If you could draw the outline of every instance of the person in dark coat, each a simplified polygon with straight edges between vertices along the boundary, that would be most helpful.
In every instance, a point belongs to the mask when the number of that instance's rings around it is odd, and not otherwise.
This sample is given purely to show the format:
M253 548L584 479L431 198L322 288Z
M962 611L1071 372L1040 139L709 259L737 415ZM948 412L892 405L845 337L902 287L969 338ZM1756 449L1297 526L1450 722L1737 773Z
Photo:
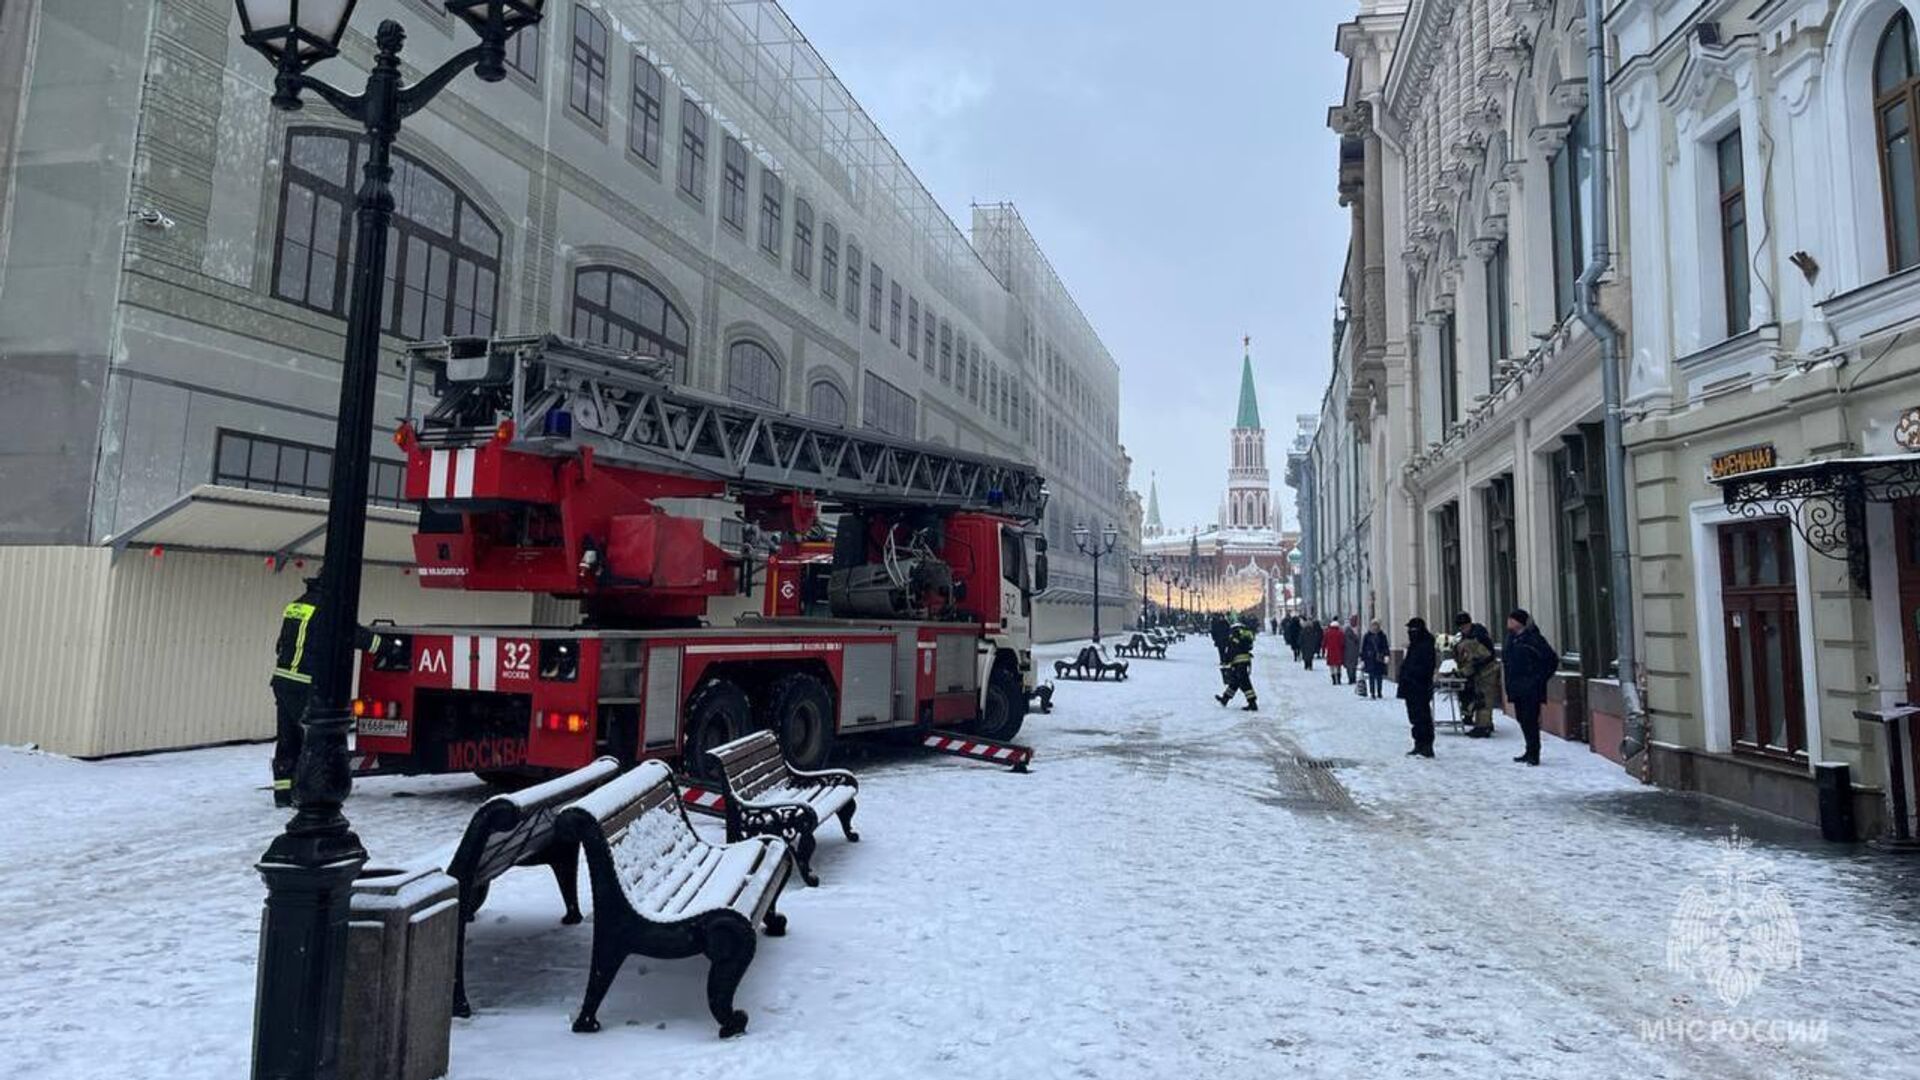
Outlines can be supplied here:
M1343 630L1344 642L1343 658L1346 671L1346 679L1348 683L1356 686L1356 696L1365 696L1364 689L1359 687L1358 669L1361 659L1360 655L1361 635L1359 627L1359 617L1356 613L1350 617Z
M1301 626L1301 618L1296 614L1289 614L1281 623L1281 636L1293 654L1296 663L1300 659L1299 638L1299 633Z
M1414 744L1408 755L1433 758L1434 732L1432 702L1438 659L1435 639L1422 618L1414 617L1407 623L1408 643L1399 673L1397 695L1405 704Z
M1512 703L1525 740L1525 751L1513 761L1538 766L1540 752L1539 719L1549 680L1558 668L1559 656L1534 623L1526 609L1517 608L1507 617L1507 631L1503 652L1506 696Z
M1233 628L1223 614L1215 613L1209 623L1209 635L1216 648L1223 685L1230 689L1235 685L1230 668L1230 651Z
M1366 679L1362 688L1372 699L1381 699L1383 684L1390 654L1390 643L1378 620L1372 620L1368 631L1362 639L1359 652Z
M1309 615L1299 632L1300 642L1299 647L1305 670L1312 671L1314 659L1319 655L1323 643L1324 631L1316 616Z

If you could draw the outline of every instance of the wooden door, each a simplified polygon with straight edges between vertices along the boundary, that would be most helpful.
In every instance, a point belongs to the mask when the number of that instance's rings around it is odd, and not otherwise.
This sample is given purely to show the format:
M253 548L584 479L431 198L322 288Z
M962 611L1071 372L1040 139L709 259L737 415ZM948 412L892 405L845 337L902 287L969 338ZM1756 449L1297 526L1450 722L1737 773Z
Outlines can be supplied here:
M1734 748L1738 751L1780 757L1802 757L1806 754L1797 603L1789 526L1782 518L1720 526L1719 530L1724 629L1727 652L1728 697Z

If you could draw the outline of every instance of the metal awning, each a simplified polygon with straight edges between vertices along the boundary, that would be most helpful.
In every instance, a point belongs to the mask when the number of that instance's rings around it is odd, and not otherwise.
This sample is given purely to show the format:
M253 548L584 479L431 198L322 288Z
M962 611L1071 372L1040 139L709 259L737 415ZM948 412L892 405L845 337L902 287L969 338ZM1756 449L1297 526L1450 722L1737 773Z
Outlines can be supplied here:
M273 558L279 565L294 557L320 559L324 553L327 499L203 483L130 528L102 541L119 553L129 549L154 547L207 553L240 554ZM418 511L381 506L368 506L364 561L375 564L413 565L412 539L418 523Z
M1869 502L1888 502L1920 496L1920 453L1833 458L1738 473L1711 481L1721 486L1725 507L1746 517L1785 516L1813 551L1828 557L1846 559L1853 583L1864 592L1870 589L1870 552L1866 540L1865 508Z

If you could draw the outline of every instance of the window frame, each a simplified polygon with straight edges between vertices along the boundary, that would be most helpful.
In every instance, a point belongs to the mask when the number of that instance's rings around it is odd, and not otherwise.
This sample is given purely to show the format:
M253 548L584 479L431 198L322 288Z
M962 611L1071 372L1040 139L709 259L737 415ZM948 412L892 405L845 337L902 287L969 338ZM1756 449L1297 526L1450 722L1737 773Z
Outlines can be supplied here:
M762 252L778 263L784 256L785 224L785 182L771 167L762 162L760 170L761 187L758 246Z
M909 441L917 436L918 403L911 393L871 371L866 371L863 391L861 425L862 429Z
M849 237L844 244L846 285L844 301L844 311L847 317L857 324L859 323L863 298L861 292L861 284L864 265L864 254L856 241Z
M704 207L711 119L703 107L690 95L683 93L680 111L681 117L681 146L676 172L678 190L698 205Z
M796 193L794 198L793 233L793 258L792 267L795 277L810 284L813 279L814 243L814 210L810 201Z
M282 150L279 202L276 212L273 259L267 286L268 295L276 299L331 316L343 318L347 299L348 268L351 262L352 234L356 196L353 186L355 167L359 160L361 140L353 133L331 128L289 127ZM308 212L307 241L302 245L307 263L301 276L302 295L297 298L281 290L289 239L287 228L291 201L288 195L296 183L313 202ZM330 302L324 305L313 302L313 241L319 221L319 200L324 198L338 204L340 210L334 232L337 246L329 257L334 264L330 280ZM346 163L343 181L338 182L295 163L293 149L296 138L331 138L346 143Z
M1451 428L1460 420L1458 353L1458 322L1453 312L1447 312L1437 323L1437 362L1439 378L1440 412L1442 422L1441 441L1445 441Z
M508 69L537 86L539 82L541 51L541 24L536 22L527 25L514 33L506 42L504 62ZM521 62L530 59L531 68Z
M606 86L610 72L608 51L610 37L606 24L586 5L577 3L573 6L568 89L568 108L596 128L604 128L606 113ZM582 101L575 101L575 89L581 90ZM584 17L587 36L584 42L582 36ZM581 72L584 61L584 80L576 74ZM594 40L597 32L597 47Z
M919 359L921 355L920 341L921 325L919 301L917 297L909 293L907 297L908 309L906 340L906 351L910 358ZM929 359L927 366L931 371L932 365Z
M631 97L628 130L628 149L643 161L656 169L660 166L664 143L664 75L655 64L636 50L632 55ZM647 152L650 135L651 153Z
M499 326L499 295L505 236L484 211L449 177L419 159L396 149L392 152L396 201L387 236L387 265L382 269L386 284L381 330L390 336L410 341L469 334L489 335ZM410 285L407 280L412 264L415 239L424 243L428 263L425 273L431 276L435 252L445 251L447 258L443 318L437 330L427 324L423 301L421 334L417 339L404 333ZM416 170L447 190L452 195L451 232L442 234L405 212L404 170ZM484 274L491 280L484 328L473 322L458 327L460 271L463 262L475 268L474 302L467 309L478 317L479 275ZM494 251L490 254L462 236L469 212L492 234ZM429 284L421 290L425 297L433 297Z
M1875 41L1870 61L1868 82L1872 104L1876 162L1882 197L1882 225L1889 275L1920 265L1920 130L1920 53L1911 14L1903 7L1890 17ZM1914 197L1908 206L1902 208L1896 195L1887 132L1887 113L1898 107L1905 108L1908 166L1912 171ZM1880 84L1881 58L1895 33L1903 29L1907 78L1883 90ZM1900 249L1903 232L1913 245L1904 262Z
M728 344L725 353L725 384L722 391L732 400L779 410L785 410L785 369L779 357L765 343L753 338L738 338ZM756 360L763 357L771 373L772 395L762 394L759 387L748 386L739 379L741 358L757 352ZM757 381L764 380L764 370L754 373Z
M821 296L837 307L839 285L840 247L841 240L838 226L830 220L823 220L821 227L821 263L820 282Z
M807 417L812 420L844 428L848 426L852 413L851 405L846 392L835 380L822 377L817 377L809 383L806 398ZM816 406L816 396L823 389L830 391L838 402L838 417L823 416Z
M877 334L883 330L883 307L885 294L883 269L876 261L870 261L868 283L868 328Z
M744 143L731 133L724 133L719 212L720 222L744 238L747 211L748 155Z
M604 334L597 337L590 332L580 332L579 319L583 313L590 319L598 317L605 326L631 333L639 344L651 346L657 354L674 363L676 381L685 381L689 368L692 339L692 326L685 314L667 293L638 273L617 265L597 263L574 268L566 325L571 336L583 341L620 347L620 343ZM631 279L641 291L653 293L662 306L661 326L656 330L618 310L614 302L614 281L616 277ZM582 278L590 274L605 274L606 280L605 300L582 295ZM675 342L669 334L675 319L679 322L685 341Z
M1512 341L1511 336L1510 251L1507 238L1502 237L1496 243L1484 266L1487 319L1488 368L1490 380L1498 380L1500 364L1510 358Z
M1722 267L1722 295L1725 334L1729 339L1751 330L1751 275L1748 246L1749 227L1744 187L1744 146L1742 129L1737 126L1713 142L1713 159L1718 218L1718 235ZM1738 172L1733 184L1729 185L1728 160Z
M215 430L214 452L209 477L214 485L298 495L311 498L328 498L331 492L333 448L329 447L218 426ZM411 507L405 498L405 462L376 456L371 458L368 480L368 504L400 508ZM264 445L274 448L274 475L271 480L252 476L252 455ZM246 461L239 473L225 472L223 465L229 440L246 445ZM300 480L284 480L280 478L282 456L289 450L301 452ZM317 483L311 480L315 456L324 461L325 478Z
M1570 317L1577 306L1578 279L1584 270L1586 247L1584 212L1582 201L1582 161L1586 154L1585 111L1570 120L1567 135L1561 146L1548 161L1550 210L1549 214L1555 310L1556 321Z

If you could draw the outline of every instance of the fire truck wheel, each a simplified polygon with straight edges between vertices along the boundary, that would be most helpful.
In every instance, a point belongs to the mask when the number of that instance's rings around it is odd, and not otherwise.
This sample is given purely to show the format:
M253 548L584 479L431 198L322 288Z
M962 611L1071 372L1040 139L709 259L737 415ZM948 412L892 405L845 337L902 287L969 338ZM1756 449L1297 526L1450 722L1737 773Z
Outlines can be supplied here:
M748 730L751 713L749 698L739 686L723 677L704 682L690 698L687 705L682 767L691 776L702 781L717 782L707 757L708 752L738 737Z
M1010 740L1017 735L1023 724L1025 716L1025 699L1018 675L1004 667L997 667L991 675L981 718L973 727L975 733L985 738L1000 741Z
M804 770L815 770L825 767L830 757L834 738L834 713L832 693L816 675L793 672L773 684L768 716L785 756L794 767Z

